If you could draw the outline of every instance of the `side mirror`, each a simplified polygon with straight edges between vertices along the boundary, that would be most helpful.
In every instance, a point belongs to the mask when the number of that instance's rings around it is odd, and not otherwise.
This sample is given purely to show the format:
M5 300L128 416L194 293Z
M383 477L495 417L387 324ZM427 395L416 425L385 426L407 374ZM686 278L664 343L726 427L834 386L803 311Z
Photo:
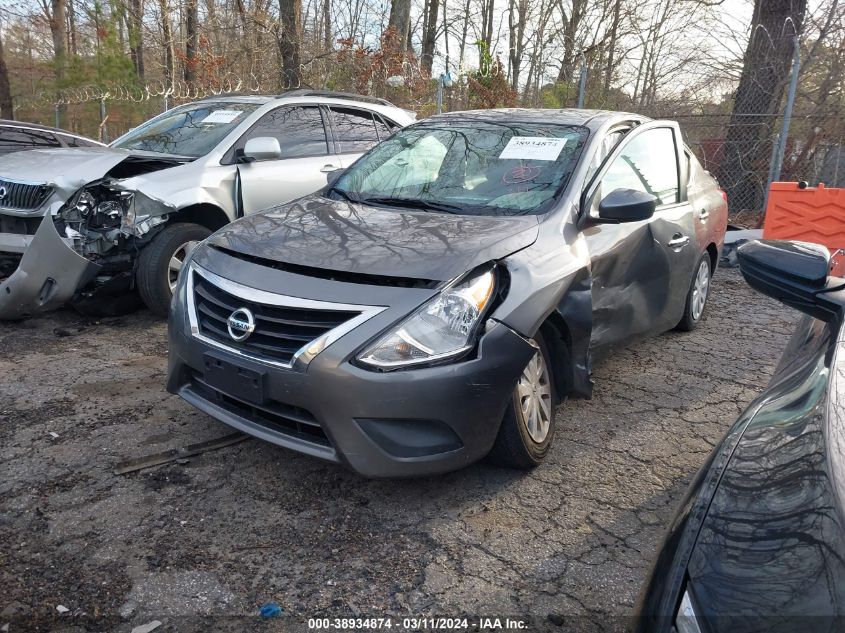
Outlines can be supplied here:
M340 169L336 169L332 171L327 173L327 185L330 187L334 185L340 178L345 172L345 167Z
M599 221L615 223L646 220L651 218L657 207L657 198L649 193L631 189L616 189L602 199L599 206Z
M826 247L811 243L767 240L753 240L739 247L737 253L741 271L748 284L757 291L823 321L829 321L838 317L843 305L830 293L843 287L843 280L829 277L830 267L830 253Z
M248 161L254 161L273 160L281 157L281 149L278 139L271 137L258 137L247 140L244 147L242 157Z

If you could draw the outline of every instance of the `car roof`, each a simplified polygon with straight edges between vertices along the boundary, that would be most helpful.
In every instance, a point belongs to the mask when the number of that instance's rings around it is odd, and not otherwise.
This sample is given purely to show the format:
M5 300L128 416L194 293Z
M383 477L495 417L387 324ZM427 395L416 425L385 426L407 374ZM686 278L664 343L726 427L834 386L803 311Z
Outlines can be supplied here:
M0 126L11 127L17 127L52 132L85 139L88 140L93 140L78 134L62 129L39 124L20 121L0 119Z
M482 120L498 122L513 122L576 125L587 127L592 130L597 130L614 121L634 120L644 122L650 119L633 113L604 110L580 109L573 108L563 109L548 109L504 108L500 109L460 111L446 113L430 117L425 121L453 121L468 120L477 121Z
M208 101L231 102L266 104L272 101L302 98L315 99L337 100L392 107L399 107L384 99L371 96L324 90L296 89L276 95L265 95L230 93L207 96L197 101Z

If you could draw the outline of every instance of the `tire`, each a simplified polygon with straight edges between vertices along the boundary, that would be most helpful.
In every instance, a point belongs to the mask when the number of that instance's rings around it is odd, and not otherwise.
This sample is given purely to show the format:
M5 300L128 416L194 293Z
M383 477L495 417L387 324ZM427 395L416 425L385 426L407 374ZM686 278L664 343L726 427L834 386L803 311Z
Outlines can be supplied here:
M685 308L683 316L675 329L682 331L691 331L696 328L703 318L710 287L710 282L712 275L712 267L709 253L705 252L701 257L696 265L685 302ZM702 295L702 283L703 285L703 299Z
M490 461L501 466L523 470L529 470L539 465L545 458L553 441L555 428L554 419L555 407L558 402L552 364L548 347L539 331L534 339L539 349L526 366L514 390L489 457ZM522 402L527 397L524 382L532 373L532 367L537 368L539 362L545 373L545 383L548 387L547 408L542 407L537 411L540 416L548 416L545 434L535 424L532 431L531 417L526 415ZM541 378L540 385L544 382Z
M191 223L176 223L165 228L142 250L138 259L136 274L136 281L139 293L145 305L155 314L166 317L168 313L172 296L172 287L178 274L178 268L171 265L171 260L183 260L192 247L212 234L210 230L200 225Z

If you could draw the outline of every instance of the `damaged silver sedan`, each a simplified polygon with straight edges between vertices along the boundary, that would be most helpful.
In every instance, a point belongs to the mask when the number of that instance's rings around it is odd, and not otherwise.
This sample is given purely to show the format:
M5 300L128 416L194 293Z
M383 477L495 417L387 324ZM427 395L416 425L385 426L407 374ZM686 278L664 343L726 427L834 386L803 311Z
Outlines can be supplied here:
M109 147L27 151L0 158L0 319L15 319L70 303L80 306L96 304L103 296L120 295L136 287L144 303L155 313L166 315L182 263L194 245L236 218L306 195L325 186L328 173L348 166L365 151L414 119L413 115L382 100L337 93L294 91L275 97L217 97L174 108L122 136Z

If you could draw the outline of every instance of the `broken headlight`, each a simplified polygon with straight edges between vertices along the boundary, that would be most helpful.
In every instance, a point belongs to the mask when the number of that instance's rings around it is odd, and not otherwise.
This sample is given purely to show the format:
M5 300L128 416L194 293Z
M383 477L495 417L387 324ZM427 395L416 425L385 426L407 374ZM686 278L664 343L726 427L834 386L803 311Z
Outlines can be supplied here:
M469 277L443 290L369 347L358 358L359 362L371 367L384 370L394 369L449 359L459 356L473 347L476 330L483 315L490 304L495 286L495 271L492 269Z
M115 191L101 184L97 184L83 189L77 196L76 200L63 214L66 222L76 222L83 223L90 228L115 228L134 224L134 213L132 202L134 196L133 192Z

